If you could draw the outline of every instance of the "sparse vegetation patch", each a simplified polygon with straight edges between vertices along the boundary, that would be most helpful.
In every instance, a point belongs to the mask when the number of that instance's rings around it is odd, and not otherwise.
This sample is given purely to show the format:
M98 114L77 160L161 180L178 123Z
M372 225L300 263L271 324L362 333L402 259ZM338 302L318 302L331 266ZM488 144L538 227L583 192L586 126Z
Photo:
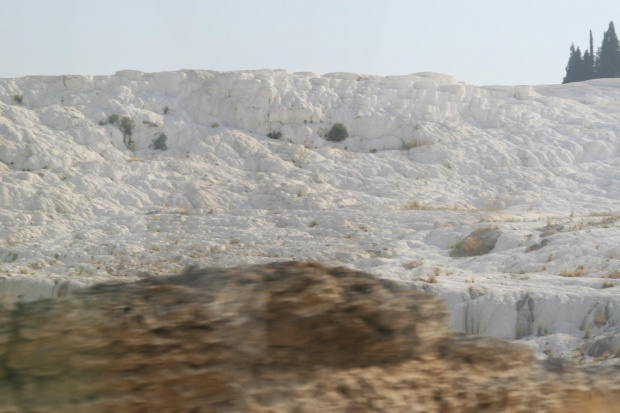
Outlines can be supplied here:
M562 271L559 275L563 277L582 277L586 275L587 273L583 266L579 266L577 269L572 271L568 270Z
M282 138L282 133L279 131L270 131L267 135L269 138L278 140Z
M107 120L109 124L114 124L118 121L119 117L119 115L114 113L108 116Z
M152 149L164 151L168 149L166 142L167 140L167 136L163 133L161 133L157 138L153 140L151 145L150 146Z
M602 289L610 288L615 287L616 284L614 282L610 281L604 281L601 286Z
M607 322L608 321L607 318L603 312L599 309L596 314L594 318L594 324L599 327L604 326Z
M118 114L114 113L110 115L108 115L106 119L98 122L99 125L103 126L108 124L112 125L118 122L119 116Z
M452 207L442 206L432 206L426 205L416 200L409 204L404 205L402 209L409 210L415 210L436 211L462 210L456 206Z
M404 143L403 144L403 149L406 150L412 149L423 146L427 146L431 145L431 143L427 141L410 141L412 142Z
M341 123L335 123L332 127L327 133L324 137L329 141L338 142L344 140L349 136L346 127Z
M422 203L418 201L415 201L411 203L406 205L405 204L403 208L407 210L433 210L434 208L423 205Z
M124 116L121 120L119 125L119 129L120 129L123 135L123 141L127 148L131 150L135 150L134 143L131 138L135 127L134 119L128 116Z

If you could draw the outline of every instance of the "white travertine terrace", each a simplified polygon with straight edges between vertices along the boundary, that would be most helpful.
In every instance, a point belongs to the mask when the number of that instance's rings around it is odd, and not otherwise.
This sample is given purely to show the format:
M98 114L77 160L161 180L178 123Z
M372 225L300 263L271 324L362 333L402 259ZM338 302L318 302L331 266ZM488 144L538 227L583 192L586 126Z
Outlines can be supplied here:
M38 76L0 80L0 292L6 301L62 296L74 289L96 282L178 272L187 264L226 266L284 260L311 260L344 265L400 281L441 296L450 310L452 327L459 331L522 340L539 350L570 357L579 345L595 354L620 350L620 279L603 278L620 271L620 78L550 86L473 86L446 75L430 73L386 77L341 73L323 75L275 70L220 72L186 70L166 73L119 72L112 76ZM467 258L450 258L450 248L475 229L495 225L503 232L490 254ZM124 145L118 124L100 125L110 114L134 118L134 152ZM323 136L335 122L345 124L350 136L342 142L327 142ZM167 152L148 148L162 132L167 138ZM581 269L583 277L562 277L559 273ZM269 139L267 133L281 131L280 140Z

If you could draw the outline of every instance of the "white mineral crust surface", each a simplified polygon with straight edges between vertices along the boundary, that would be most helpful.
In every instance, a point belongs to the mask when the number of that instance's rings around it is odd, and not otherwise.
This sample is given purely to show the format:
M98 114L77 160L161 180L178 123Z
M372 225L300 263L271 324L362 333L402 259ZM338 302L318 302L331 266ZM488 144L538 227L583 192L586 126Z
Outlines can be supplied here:
M620 79L603 79L565 85L535 86L473 86L443 74L427 73L383 77L346 73L318 74L271 70L228 72L187 70L161 73L122 71L112 76L36 76L0 80L0 296L9 303L63 296L78 288L105 281L132 281L142 277L180 272L187 265L226 266L294 260L312 260L366 271L442 297L449 309L453 330L520 341L534 348L542 359L550 355L594 363L617 363L620 349ZM502 232L491 252L480 256L452 258L451 247L478 228L497 228ZM132 150L125 145L119 122L106 123L112 114L133 119ZM350 137L340 142L328 142L323 136L337 122L346 126ZM165 134L166 151L154 149L154 141ZM266 137L279 131L280 139Z

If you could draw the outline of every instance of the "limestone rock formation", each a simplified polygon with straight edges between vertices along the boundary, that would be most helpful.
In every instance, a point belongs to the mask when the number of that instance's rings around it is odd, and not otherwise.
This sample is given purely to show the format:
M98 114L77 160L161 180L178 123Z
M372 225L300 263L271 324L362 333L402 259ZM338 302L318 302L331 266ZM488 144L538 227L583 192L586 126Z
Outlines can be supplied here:
M477 256L489 253L495 246L502 231L495 227L490 227L486 228L478 228L462 240L453 246L450 252L450 257L466 257Z
M620 392L617 369L580 370L556 359L540 364L529 349L499 341L458 335L448 332L446 313L439 299L360 272L310 263L291 262L229 269L190 270L182 275L163 278L149 278L136 283L99 285L60 299L33 302L0 311L0 412L322 412L559 412L618 411Z

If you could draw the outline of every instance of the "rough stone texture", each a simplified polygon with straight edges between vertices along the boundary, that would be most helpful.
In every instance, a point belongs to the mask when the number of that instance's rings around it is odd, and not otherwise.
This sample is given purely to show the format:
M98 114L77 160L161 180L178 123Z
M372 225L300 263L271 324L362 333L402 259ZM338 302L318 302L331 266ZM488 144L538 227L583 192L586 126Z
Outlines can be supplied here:
M100 285L61 299L35 302L0 311L0 412L321 412L569 412L620 411L619 369L580 370L561 361L537 362L529 349L499 341L458 335L448 332L446 313L439 299L354 270L294 262L230 269L191 270L180 276L152 279L130 284Z
M479 228L475 230L465 238L453 246L450 252L450 256L455 257L466 257L477 256L489 253L495 246L499 237L503 232L498 228L487 227L489 228Z

